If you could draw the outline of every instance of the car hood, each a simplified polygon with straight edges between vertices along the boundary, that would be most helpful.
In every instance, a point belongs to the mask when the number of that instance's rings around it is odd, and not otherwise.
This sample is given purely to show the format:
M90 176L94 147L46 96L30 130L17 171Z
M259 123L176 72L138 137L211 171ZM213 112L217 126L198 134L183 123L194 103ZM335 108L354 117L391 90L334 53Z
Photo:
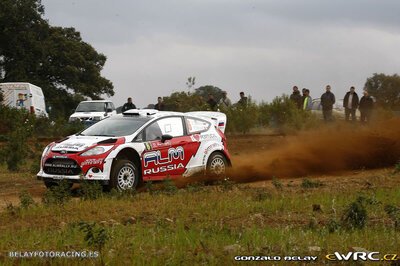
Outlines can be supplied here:
M72 136L67 139L59 143L56 143L51 150L54 151L76 152L80 152L92 146L101 141L103 141L111 138L109 137L108 137L86 136Z
M77 113L73 113L70 117L71 118L90 117L104 117L105 112L75 112Z

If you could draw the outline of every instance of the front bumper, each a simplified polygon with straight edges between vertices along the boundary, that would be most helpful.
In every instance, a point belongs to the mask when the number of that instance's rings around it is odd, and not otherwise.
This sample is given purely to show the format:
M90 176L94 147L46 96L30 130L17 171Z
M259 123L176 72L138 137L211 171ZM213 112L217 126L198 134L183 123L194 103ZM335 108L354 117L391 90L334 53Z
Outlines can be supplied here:
M79 183L85 181L100 181L105 184L109 184L109 177L104 174L98 174L90 176L90 177L82 175L71 175L67 176L61 175L52 175L44 173L42 169L37 175L37 179L39 180L48 181L53 181L57 182L58 181L65 180L74 183Z

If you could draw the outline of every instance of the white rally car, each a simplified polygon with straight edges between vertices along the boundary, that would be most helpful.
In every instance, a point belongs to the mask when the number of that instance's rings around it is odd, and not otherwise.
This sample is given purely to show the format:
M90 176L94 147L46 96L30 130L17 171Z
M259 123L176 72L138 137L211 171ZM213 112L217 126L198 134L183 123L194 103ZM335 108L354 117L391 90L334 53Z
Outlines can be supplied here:
M99 181L110 188L125 190L134 188L143 181L162 180L168 178L186 177L201 173L205 173L215 176L224 176L226 170L231 164L224 131L226 124L226 115L218 112L192 112L188 113L166 112L149 109L141 110L134 109L102 120L81 132L50 144L43 151L38 179L44 180L47 187L57 185L58 180L68 180L72 183L87 180Z

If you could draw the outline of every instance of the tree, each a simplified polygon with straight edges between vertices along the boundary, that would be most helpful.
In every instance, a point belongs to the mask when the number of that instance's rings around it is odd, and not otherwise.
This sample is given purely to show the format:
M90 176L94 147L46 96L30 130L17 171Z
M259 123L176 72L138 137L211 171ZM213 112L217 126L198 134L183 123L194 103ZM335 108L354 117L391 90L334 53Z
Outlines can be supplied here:
M206 103L203 98L196 94L189 93L185 92L175 92L170 95L171 96L164 97L164 102L167 110L181 112L198 111L203 110L207 110L208 105Z
M392 110L400 110L400 76L396 74L392 75L386 75L382 73L378 74L374 73L372 77L367 78L365 85L365 89L367 89L371 95L375 97L380 105L384 108Z
M100 75L106 61L106 56L97 52L91 45L83 41L79 32L72 28L53 27L43 18L44 8L40 0L1 0L0 5L0 81L4 82L23 81L32 83L39 86L43 89L47 103L53 106L53 110L60 115L66 115L74 108L79 101L87 97L94 99L100 99L102 95L114 95L113 84Z
M200 96L205 100L209 99L208 98L208 94L212 94L217 102L222 98L222 91L220 88L210 85L205 85L207 86L202 86L198 88L195 89L195 93Z

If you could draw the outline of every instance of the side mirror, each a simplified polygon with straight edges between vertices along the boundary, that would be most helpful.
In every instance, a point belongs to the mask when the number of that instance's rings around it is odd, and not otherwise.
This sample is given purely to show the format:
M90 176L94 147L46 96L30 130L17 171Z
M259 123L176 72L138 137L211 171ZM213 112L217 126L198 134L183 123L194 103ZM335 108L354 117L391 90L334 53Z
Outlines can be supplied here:
M165 134L166 135L162 135L161 140L162 144L163 143L167 140L171 140L173 137L171 135Z

